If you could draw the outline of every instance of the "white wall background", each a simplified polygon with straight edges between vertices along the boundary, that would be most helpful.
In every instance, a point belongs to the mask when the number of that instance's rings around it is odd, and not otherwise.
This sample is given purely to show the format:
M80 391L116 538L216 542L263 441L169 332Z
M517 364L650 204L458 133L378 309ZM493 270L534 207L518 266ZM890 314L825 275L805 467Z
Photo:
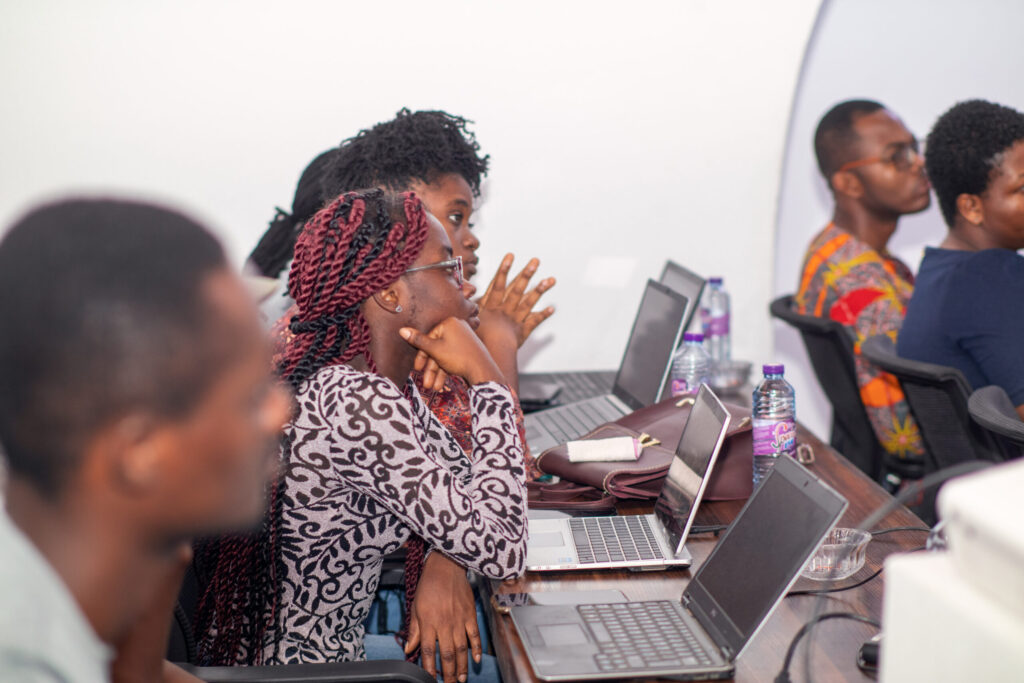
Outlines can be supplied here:
M694 0L461 2L197 1L171 2L35 0L0 4L0 224L7 225L33 202L69 190L114 190L171 199L218 227L239 265L279 205L288 207L300 171L315 154L401 108L442 108L474 119L479 139L494 163L478 225L485 273L491 273L505 251L543 259L543 272L561 280L548 297L558 307L525 354L529 369L611 367L617 364L646 277L656 276L668 256L705 275L723 274L735 304L734 355L767 361L771 347L766 293L771 290L773 227L786 127L802 54L818 7L817 0L779 2Z
M979 96L1024 110L1024 83L1017 72L1024 63L1021 29L1024 24L1024 3L1007 0L898 0L825 0L806 56L794 105L780 190L773 294L794 293L807 244L832 216L831 196L817 169L813 152L813 133L820 118L834 103L851 98L876 99L899 113L910 130L923 140L937 117L957 101ZM828 438L832 410L817 383L798 334L782 322L773 321L776 354L787 366L787 376L797 389L799 419L814 432ZM925 245L938 243L946 230L936 202L924 213L903 219L889 247L916 272Z

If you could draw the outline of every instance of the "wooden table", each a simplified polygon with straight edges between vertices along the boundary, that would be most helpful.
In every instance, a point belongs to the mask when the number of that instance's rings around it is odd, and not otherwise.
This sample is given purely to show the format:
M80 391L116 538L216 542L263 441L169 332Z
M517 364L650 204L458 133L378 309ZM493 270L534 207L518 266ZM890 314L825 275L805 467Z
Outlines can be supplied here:
M691 575L687 569L656 572L606 571L530 572L518 580L485 582L484 592L525 592L618 589L631 600L679 598ZM818 596L787 596L737 661L736 681L771 681L779 671L793 635L812 616ZM815 460L809 469L845 496L850 506L838 526L855 526L891 496L828 446L800 426L797 439L814 447ZM815 626L811 674L814 681L873 681L855 666L859 646L875 632L871 626L849 620L830 620ZM495 650L505 683L536 680L510 617L494 612L487 594L485 601ZM822 612L853 612L880 620L884 573L863 586L825 596ZM868 558L864 568L836 586L854 584L879 568L886 555L923 547L927 534L916 531L902 531L876 537L868 546ZM744 501L702 503L697 525L726 524L736 516ZM694 570L706 559L717 539L711 534L690 537L687 546L694 557ZM884 519L875 529L903 526L925 527L922 521L902 506ZM793 681L802 681L805 637L789 670ZM621 503L619 513L650 512L652 504L637 501ZM800 578L792 590L821 588L823 584Z

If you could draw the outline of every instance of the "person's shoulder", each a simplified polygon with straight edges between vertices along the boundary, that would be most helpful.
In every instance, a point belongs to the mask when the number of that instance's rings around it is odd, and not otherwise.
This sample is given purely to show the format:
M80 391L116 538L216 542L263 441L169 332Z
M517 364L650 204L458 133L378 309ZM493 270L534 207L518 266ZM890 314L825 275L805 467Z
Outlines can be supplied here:
M950 267L955 281L983 289L1004 289L1008 287L1019 289L1024 288L1024 257L1009 249L994 248L971 252L957 252L958 257L951 257Z
M6 561L0 563L0 680L41 681L105 680L94 677L107 666L108 658L105 648L99 641L67 589L53 570L13 532L9 521L2 520L0 532L0 554Z
M1013 250L1000 248L994 248L977 251L971 254L967 260L974 268L992 268L1013 273L1024 272L1024 258Z
M814 256L825 259L830 258L842 247L849 242L850 234L830 223L829 223L814 236L809 243L806 252L806 257L810 258Z
M358 370L346 364L337 364L322 368L302 385L300 389L300 394L318 393L325 391L339 391L343 394L373 394L389 398L402 398L402 392L390 380L375 373Z

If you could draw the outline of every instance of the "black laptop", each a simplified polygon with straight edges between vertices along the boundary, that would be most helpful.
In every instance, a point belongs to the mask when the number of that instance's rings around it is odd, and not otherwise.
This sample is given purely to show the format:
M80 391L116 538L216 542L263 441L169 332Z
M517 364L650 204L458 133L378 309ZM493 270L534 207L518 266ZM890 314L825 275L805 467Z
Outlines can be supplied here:
M614 420L657 401L667 383L672 355L682 337L685 324L684 316L688 303L687 299L673 290L652 280L648 280L611 392L538 412L525 415L526 440L531 452L538 454L549 448L576 439L605 422Z
M612 393L616 371L585 370L574 371L535 373L522 373L519 378L519 397L525 412L570 403L605 394ZM684 331L689 329L705 285L705 279L674 261L668 259L658 281L687 298L687 305L683 315Z
M659 281L687 298L690 303L686 313L687 331L693 327L691 322L698 309L706 282L704 278L672 260L667 260L659 280Z

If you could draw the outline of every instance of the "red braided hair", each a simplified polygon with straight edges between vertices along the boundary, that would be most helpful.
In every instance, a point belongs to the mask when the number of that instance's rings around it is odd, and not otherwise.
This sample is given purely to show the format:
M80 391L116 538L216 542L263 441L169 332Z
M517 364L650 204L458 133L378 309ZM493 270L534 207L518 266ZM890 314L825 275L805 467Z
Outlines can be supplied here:
M362 353L374 372L375 366L367 351L371 333L360 308L369 297L398 279L411 266L423 248L428 230L425 209L411 191L398 195L378 189L345 193L312 217L298 238L288 285L299 309L290 326L295 335L285 352L278 371L294 389L325 366L344 363ZM197 607L196 624L201 665L263 664L265 647L280 641L275 629L285 568L278 539L285 485L283 476L271 489L268 511L260 530L254 534L213 539L200 544L196 557L209 576ZM287 437L282 440L282 457L287 467L292 445Z
M382 195L383 191L373 190L366 193L346 193L316 214L307 224L296 243L295 256L289 278L289 287L300 313L292 319L290 327L296 336L285 352L280 372L294 386L320 369L325 353L332 363L343 363L366 351L369 343L369 329L360 309L362 303L374 293L398 279L413 262L421 250L427 235L426 213L412 192L402 193L405 223L394 221L387 232L370 239L363 228L369 194ZM387 212L387 207L382 203L378 205L378 212Z

